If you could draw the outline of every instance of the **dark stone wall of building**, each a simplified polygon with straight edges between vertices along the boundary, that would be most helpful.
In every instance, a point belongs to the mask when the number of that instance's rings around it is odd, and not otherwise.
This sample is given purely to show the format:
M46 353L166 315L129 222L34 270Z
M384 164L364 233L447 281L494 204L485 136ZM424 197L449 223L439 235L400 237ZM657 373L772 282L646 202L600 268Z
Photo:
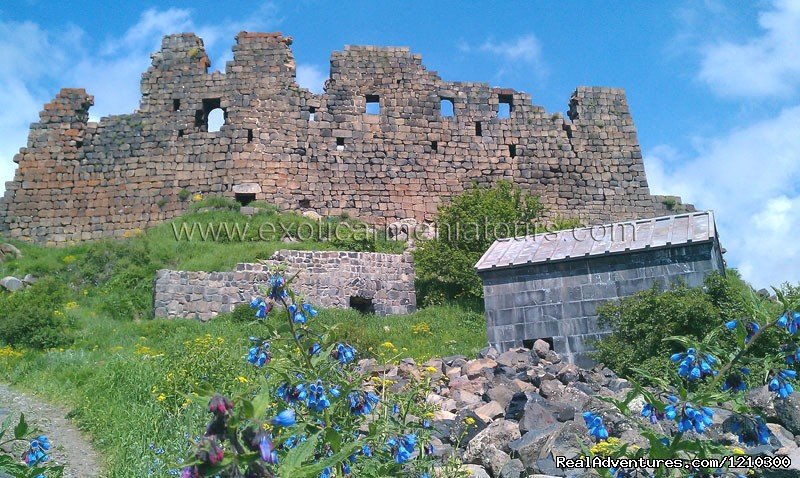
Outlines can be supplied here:
M59 243L118 236L163 222L184 213L187 207L179 193L234 196L234 185L285 209L312 209L324 215L348 214L379 225L407 218L430 222L440 203L474 183L490 183L500 179L511 180L540 195L552 214L579 218L590 224L668 214L663 198L650 195L636 132L623 89L578 87L569 102L569 120L533 104L529 94L479 83L444 81L406 48L349 46L333 54L325 93L317 95L297 86L290 38L277 33L239 33L225 72L208 73L209 61L201 40L193 34L167 35L141 80L142 103L135 113L102 118L98 123L87 121L93 98L82 89L64 89L41 111L39 123L32 124L28 143L13 160L19 165L0 205L0 233L41 243ZM207 115L217 106L225 111L226 123L219 132L207 132ZM440 100L453 101L454 117L441 116ZM365 114L367 99L379 102L378 115ZM497 118L501 102L509 104L510 118Z
M609 329L599 326L597 308L604 303L633 295L656 284L662 289L677 281L683 281L690 287L701 286L707 275L714 271L723 272L724 268L718 244L714 241L698 244L575 260L480 272L484 286L488 341L500 351L528 344L539 338L551 340L555 351L567 360L584 367L594 364L587 354L592 350L590 341L598 339L609 333Z

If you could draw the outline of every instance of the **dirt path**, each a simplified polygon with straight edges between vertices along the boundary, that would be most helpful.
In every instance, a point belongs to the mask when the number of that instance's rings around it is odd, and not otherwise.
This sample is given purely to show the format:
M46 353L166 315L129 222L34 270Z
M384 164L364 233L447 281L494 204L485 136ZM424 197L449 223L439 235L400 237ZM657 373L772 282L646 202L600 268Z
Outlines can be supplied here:
M67 410L42 402L34 397L16 391L0 383L0 421L11 412L16 416L20 412L25 413L26 420L48 437L54 448L50 455L51 462L65 465L64 478L94 478L100 476L100 459L98 455L74 424L66 418ZM13 418L14 424L18 418Z

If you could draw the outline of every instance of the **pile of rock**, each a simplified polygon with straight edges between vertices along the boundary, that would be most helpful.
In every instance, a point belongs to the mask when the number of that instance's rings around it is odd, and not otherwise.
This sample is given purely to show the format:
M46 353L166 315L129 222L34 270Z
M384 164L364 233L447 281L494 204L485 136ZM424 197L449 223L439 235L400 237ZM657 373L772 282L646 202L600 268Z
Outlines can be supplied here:
M555 457L577 458L583 454L581 444L592 446L582 415L585 410L601 416L610 434L624 442L647 448L648 442L639 432L639 427L600 396L624 400L632 385L601 365L585 371L572 364L563 363L546 342L540 340L535 343L532 350L517 348L501 354L491 348L484 349L478 359L470 360L463 356L454 356L431 360L422 365L440 385L428 395L427 402L438 407L433 423L437 454L446 456L456 451L475 477L514 478L539 474L555 476L579 476L588 470L561 469L556 466ZM800 430L800 399L796 396L784 401L774 401L765 389L756 389L748 397L752 405L765 409L772 435L770 444L748 448L742 446L723 424L731 413L715 408L714 423L704 436L726 445L741 447L749 454L790 455L796 474L800 467L800 452L798 445ZM421 373L412 360L405 360L395 367L377 367L373 361L361 361L361 369L387 375L399 387ZM637 416L645 403L638 397L629 406ZM650 425L663 432L674 426L669 420Z

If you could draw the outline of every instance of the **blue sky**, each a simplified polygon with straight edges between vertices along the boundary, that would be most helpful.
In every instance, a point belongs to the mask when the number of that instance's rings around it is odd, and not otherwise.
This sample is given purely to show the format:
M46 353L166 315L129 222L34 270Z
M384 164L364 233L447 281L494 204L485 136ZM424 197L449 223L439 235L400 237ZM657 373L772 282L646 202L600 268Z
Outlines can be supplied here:
M125 2L89 1L75 2L24 0L0 3L0 89L5 100L0 115L0 182L13 178L12 156L26 141L28 123L35 121L42 106L63 86L85 87L95 98L91 118L131 112L138 106L139 79L164 34L192 30L203 38L215 69L223 69L238 31L280 31L293 37L300 85L319 91L327 75L330 53L348 44L401 45L423 55L423 63L447 80L480 81L525 91L550 111L566 112L569 96L578 84L625 87L637 127L652 191L679 195L703 209L715 209L727 260L758 287L800 280L800 241L795 239L800 223L800 0L745 2L692 1L654 4L611 2L311 2Z

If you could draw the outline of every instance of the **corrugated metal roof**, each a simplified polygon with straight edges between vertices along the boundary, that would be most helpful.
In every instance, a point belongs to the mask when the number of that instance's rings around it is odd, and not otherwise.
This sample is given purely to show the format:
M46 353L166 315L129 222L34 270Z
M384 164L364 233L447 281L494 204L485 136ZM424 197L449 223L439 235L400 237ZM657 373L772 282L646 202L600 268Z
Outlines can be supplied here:
M562 261L571 259L612 254L628 253L641 250L669 247L691 243L707 242L715 239L717 234L712 210L633 221L616 223L540 234L529 236L496 240L474 267L479 271L495 268L505 268L538 263Z

